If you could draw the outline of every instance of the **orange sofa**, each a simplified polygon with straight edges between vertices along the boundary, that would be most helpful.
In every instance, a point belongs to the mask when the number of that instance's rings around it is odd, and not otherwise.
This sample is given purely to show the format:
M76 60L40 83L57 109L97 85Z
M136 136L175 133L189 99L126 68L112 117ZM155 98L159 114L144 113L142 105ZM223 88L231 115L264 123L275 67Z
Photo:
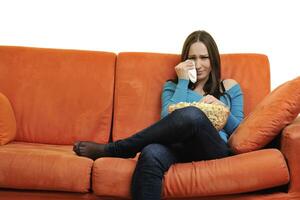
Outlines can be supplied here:
M151 124L160 118L160 96L164 81L175 77L174 67L180 60L179 55L156 53L145 53L123 52L118 54L107 52L0 46L0 93L4 94L11 103L16 123L16 133L11 141L0 146L0 199L73 199L130 199L130 181L137 159L103 158L95 160L76 156L72 150L73 141L86 140L105 143L123 138ZM172 166L165 175L162 197L166 199L182 199L249 200L300 199L300 119L298 118L283 130L281 135L265 148L221 159L206 161L176 164ZM222 64L222 77L236 79L240 84L244 93L245 117L249 114L254 108L270 91L270 75L268 57L260 54L222 54L221 58Z

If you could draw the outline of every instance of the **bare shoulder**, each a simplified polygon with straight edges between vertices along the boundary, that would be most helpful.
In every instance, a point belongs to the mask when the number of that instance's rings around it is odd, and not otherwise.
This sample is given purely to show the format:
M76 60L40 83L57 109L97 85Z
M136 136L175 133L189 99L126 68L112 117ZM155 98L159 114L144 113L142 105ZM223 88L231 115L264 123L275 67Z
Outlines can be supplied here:
M224 83L225 90L228 90L237 84L239 83L235 80L233 79L226 79L222 82Z

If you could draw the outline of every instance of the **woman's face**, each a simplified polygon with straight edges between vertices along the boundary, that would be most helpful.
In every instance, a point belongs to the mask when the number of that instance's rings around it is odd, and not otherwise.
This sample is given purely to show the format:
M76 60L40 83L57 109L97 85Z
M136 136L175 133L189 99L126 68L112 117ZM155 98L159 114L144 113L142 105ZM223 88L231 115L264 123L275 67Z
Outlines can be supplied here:
M210 72L211 72L211 68L209 55L207 49L207 47L201 42L196 42L191 45L189 50L188 59L194 60L196 66L197 76L197 81L206 80L204 81L208 80Z

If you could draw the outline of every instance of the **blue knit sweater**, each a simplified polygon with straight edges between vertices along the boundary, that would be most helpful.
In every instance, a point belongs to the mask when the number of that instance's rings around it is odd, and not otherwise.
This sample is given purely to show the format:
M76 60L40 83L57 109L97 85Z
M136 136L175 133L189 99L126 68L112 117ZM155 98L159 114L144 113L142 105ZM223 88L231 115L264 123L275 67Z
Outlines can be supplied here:
M177 85L171 81L167 81L164 86L161 98L162 98L162 105L161 118L165 117L168 113L168 106L171 104L175 104L181 102L196 102L200 101L203 97L202 95L188 88L189 80L183 79L179 79ZM221 101L229 107L230 107L230 114L226 124L222 130L218 132L222 138L226 143L229 137L238 126L244 118L243 107L243 95L239 84L237 84L225 91L231 96L231 102L226 95L220 97L220 101Z

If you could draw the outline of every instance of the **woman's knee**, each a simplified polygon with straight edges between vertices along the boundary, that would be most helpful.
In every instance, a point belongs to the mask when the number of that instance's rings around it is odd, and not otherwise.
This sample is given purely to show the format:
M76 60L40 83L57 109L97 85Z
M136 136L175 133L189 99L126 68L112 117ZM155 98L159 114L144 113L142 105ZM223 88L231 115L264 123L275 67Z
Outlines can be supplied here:
M175 113L180 116L181 122L187 125L193 125L197 124L197 125L201 124L201 122L205 123L207 119L207 117L203 111L196 107L192 106L189 106L184 108L173 111L178 113Z
M143 148L139 157L139 162L142 162L144 165L155 166L161 167L165 169L169 168L169 166L175 162L176 162L176 158L172 151L167 147L163 145L159 144L150 144Z

